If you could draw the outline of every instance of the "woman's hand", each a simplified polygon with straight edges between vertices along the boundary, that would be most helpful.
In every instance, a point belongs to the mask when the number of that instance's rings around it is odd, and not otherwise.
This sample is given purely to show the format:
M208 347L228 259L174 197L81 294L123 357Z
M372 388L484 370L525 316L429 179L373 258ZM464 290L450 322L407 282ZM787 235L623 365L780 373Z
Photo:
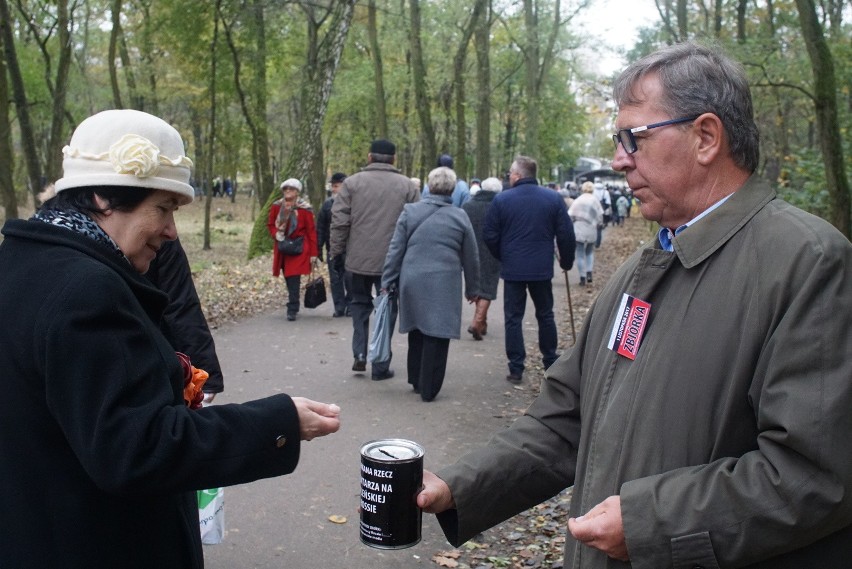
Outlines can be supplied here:
M316 437L323 436L339 431L340 425L339 417L340 409L337 405L323 403L300 397L293 397L292 399L298 412L301 440L309 441Z

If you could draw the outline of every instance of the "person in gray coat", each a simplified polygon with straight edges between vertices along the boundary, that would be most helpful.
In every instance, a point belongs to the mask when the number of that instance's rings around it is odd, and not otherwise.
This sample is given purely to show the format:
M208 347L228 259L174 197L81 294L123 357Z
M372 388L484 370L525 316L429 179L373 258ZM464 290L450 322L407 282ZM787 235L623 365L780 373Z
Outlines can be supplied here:
M462 207L470 219L476 236L479 257L480 281L479 298L476 302L476 310L471 324L467 330L477 342L487 334L487 314L490 304L497 296L501 265L499 260L492 255L485 244L482 233L486 213L493 199L502 189L502 183L498 178L490 177L483 181L477 191Z
M458 208L452 207L451 196L456 183L455 173L447 167L439 167L430 172L428 179L430 194L417 203L405 205L397 223L385 261L381 283L383 290L397 289L399 294L399 333L408 333L408 381L425 402L432 401L441 389L445 377L449 340L460 338L462 299L462 270L464 274L465 296L472 303L478 298L479 276L479 259L475 235L468 216Z

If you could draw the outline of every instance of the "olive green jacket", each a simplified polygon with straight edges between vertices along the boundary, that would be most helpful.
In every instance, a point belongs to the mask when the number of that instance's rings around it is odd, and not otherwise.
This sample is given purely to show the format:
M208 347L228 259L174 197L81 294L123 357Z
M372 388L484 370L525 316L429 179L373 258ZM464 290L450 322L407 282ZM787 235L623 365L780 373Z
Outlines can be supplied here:
M846 568L852 558L852 341L849 330L852 304L852 244L824 221L786 204L765 184L754 177L718 208L673 239L675 252L662 251L656 239L633 255L612 278L589 313L575 347L550 368L540 396L523 417L489 443L438 474L449 484L458 508L438 517L451 542L456 544L574 484L571 515L581 515L611 495L620 495L626 541L631 563L619 562L566 536L565 568L637 568L646 569L714 567ZM621 356L607 348L620 300L625 292L652 304L636 360Z

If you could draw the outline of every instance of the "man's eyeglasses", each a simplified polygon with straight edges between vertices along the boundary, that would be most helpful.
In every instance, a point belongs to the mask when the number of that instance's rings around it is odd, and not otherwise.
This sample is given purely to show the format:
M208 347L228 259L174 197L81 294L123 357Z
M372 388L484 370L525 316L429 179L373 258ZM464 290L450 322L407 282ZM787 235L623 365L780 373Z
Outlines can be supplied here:
M692 121L698 118L701 115L669 120L629 129L621 129L611 136L617 150L619 142L621 143L627 153L631 154L635 153L638 149L634 134L651 129Z

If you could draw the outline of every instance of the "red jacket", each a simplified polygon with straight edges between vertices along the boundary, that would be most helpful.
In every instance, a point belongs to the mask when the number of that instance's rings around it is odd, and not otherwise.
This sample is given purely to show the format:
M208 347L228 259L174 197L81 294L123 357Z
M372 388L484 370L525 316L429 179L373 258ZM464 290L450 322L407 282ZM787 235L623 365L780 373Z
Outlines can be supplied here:
M282 269L285 277L300 275L306 275L311 273L311 258L318 256L317 237L313 211L306 208L297 208L297 229L292 233L291 238L304 237L304 244L302 254L294 256L285 256L278 251L277 242L273 248L273 275L278 277ZM274 239L277 231L276 222L283 200L277 200L271 205L267 225L269 233Z

